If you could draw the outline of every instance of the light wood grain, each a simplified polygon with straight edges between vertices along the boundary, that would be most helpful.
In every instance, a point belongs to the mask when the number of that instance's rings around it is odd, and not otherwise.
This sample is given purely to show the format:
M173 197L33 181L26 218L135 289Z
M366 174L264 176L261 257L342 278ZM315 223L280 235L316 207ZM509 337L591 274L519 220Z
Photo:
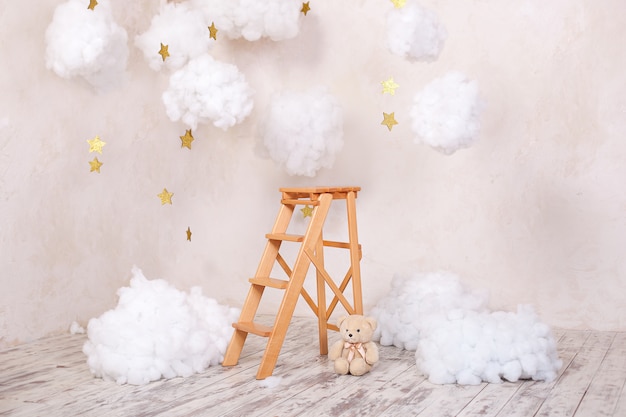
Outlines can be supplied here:
M499 417L532 416L609 416L626 417L626 333L568 330L556 330L558 350L563 366L556 380L551 382L534 381L468 386L431 384L417 371L414 353L393 347L380 346L381 360L371 372L361 377L335 375L328 357L319 355L316 317L295 317L290 326L273 375L281 379L276 386L265 387L255 377L265 346L266 338L250 335L237 365L231 367L213 366L191 377L157 381L143 386L122 385L92 377L81 349L86 339L85 335L66 335L44 339L0 352L0 416L22 417L93 416L101 417L156 416L244 416L248 417L297 416L495 416ZM329 340L335 341L338 334L329 331Z

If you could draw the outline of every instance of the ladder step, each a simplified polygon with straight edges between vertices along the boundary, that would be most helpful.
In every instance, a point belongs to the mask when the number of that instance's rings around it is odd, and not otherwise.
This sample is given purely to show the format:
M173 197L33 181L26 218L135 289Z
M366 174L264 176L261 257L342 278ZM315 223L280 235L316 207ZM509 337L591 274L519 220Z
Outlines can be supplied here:
M297 235L282 233L268 233L270 234L266 234L266 238L272 240L288 241L295 242L303 242L305 236L301 235Z
M266 277L255 277L248 280L253 284L268 287L280 289L286 289L290 281Z
M235 329L249 333L257 334L258 336L269 337L273 330L273 328L268 326L253 322L239 322L231 324Z
M293 199L282 199L280 204L289 205L308 205L317 206L320 204L319 201L315 200L311 200Z

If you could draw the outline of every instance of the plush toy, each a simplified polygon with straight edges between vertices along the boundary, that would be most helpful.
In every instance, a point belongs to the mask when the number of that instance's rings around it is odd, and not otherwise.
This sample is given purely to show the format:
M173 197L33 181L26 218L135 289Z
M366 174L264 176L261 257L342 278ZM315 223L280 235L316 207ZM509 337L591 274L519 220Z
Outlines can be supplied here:
M369 372L372 367L379 359L379 354L377 345L371 339L377 324L376 320L371 317L365 317L361 315L351 315L339 319L337 324L339 328L342 339L333 344L330 349L328 355L329 359L334 361L334 369L337 374L344 375L349 373L353 375L359 376Z

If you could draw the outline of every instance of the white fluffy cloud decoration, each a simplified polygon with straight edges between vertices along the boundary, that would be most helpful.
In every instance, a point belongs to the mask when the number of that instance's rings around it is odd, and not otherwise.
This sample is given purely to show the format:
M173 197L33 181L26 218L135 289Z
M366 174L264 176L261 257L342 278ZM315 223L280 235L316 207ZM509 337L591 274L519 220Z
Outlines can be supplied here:
M437 59L444 45L447 35L445 28L439 21L437 15L433 12L416 4L408 4L401 8L394 8L389 11L387 17L387 44L390 51L395 54L405 58L421 61L433 61Z
M289 92L278 93L274 95L267 114L262 124L261 137L270 157L290 175L315 176L318 170L322 168L331 168L335 160L335 156L343 147L343 121L342 110L336 98L327 92L326 88L320 87L311 90L307 93Z
M423 143L447 155L451 154L462 148L470 147L475 141L480 131L480 122L479 118L483 105L479 95L478 82L469 79L460 72L452 71L434 80L426 86L415 96L413 105L410 112L412 131L416 134L414 141L419 144Z

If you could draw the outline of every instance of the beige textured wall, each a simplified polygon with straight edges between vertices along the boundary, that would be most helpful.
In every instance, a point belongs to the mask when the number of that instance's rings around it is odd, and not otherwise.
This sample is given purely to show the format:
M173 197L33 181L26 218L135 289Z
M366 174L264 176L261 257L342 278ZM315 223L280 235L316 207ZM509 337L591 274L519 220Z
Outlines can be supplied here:
M414 64L387 52L384 36L387 1L313 1L298 38L281 42L220 42L213 53L217 59L236 64L255 90L255 111L244 123L224 132L208 125L197 128L192 151L179 148L184 126L167 119L160 97L168 76L149 70L139 51L130 44L129 83L124 89L100 95L78 81L63 80L44 67L44 32L59 1L45 0L30 8L14 1L0 0L0 93L0 348L66 330L73 319L83 324L116 304L115 290L127 284L133 264L141 267L148 278L165 278L181 289L201 284L205 294L229 305L241 305L278 207L278 186L359 184L363 189L357 201L366 309L386 292L394 272L446 270L459 274L468 286L490 290L493 308L511 310L519 303L532 303L544 321L554 326L626 330L626 91L625 2L572 0L503 2L498 0L446 1L425 0L420 3L436 12L448 30L448 39L438 62ZM257 123L274 90L303 90L318 84L327 85L344 107L345 145L333 168L320 171L315 178L290 177L256 154ZM486 103L480 139L472 148L447 156L413 142L408 113L414 96L423 86L449 70L460 70L477 81ZM131 38L147 28L158 1L113 1L116 16ZM99 134L106 143L101 174L89 173L87 141ZM395 96L382 95L380 82L391 76L401 85ZM383 112L395 111L399 124L390 132L380 124ZM165 187L174 192L173 205L162 206L156 195ZM339 211L328 222L329 236L343 229ZM192 242L186 241L185 231L189 225L193 233ZM302 302L297 314L309 314ZM274 297L262 311L270 312Z

